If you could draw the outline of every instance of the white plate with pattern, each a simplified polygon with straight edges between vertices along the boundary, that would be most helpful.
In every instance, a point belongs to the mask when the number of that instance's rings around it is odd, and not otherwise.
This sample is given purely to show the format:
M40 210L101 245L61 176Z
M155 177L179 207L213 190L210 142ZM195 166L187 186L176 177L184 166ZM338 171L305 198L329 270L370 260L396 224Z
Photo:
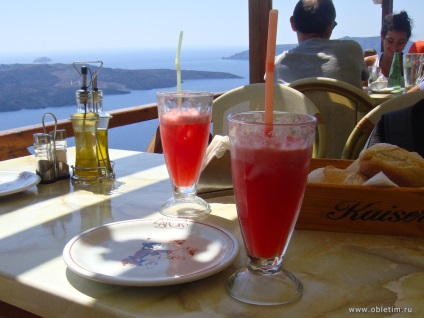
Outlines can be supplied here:
M230 265L238 255L239 249L239 244L233 235L225 230L216 226L187 219L173 219L162 218L158 219L137 219L111 223L88 230L70 240L65 247L63 253L63 258L69 269L79 275L92 280L110 284L132 286L160 286L184 283L204 278L217 273Z
M31 172L25 171L17 171L12 170L8 171L0 171L0 196L10 195L11 194L20 192L28 189L36 185L40 182L41 178L36 174Z

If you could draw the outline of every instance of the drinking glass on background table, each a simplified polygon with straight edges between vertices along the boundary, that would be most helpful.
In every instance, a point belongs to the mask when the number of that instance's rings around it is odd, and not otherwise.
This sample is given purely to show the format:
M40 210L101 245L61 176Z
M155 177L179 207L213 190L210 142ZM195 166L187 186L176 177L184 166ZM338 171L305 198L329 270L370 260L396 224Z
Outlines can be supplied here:
M173 196L162 205L159 211L166 216L177 217L196 217L210 213L211 209L208 203L196 195L196 189L209 138L213 96L212 92L190 91L176 91L172 92L158 92L157 97L160 131L163 150L166 164L173 188Z
M291 273L283 267L283 258L286 251L302 204L312 152L312 147L315 136L316 120L313 116L293 113L273 112L273 123L265 124L265 112L245 112L228 115L232 174L235 198L239 222L248 259L246 268L241 269L230 277L227 285L230 295L243 302L260 305L272 305L283 304L293 301L303 293L302 283Z
M403 66L404 70L405 90L409 90L423 80L422 75L423 77L423 72L424 54L416 53L409 53L403 55Z
M379 89L383 89L387 87L387 80L381 72L381 68L377 66L369 66L368 69L369 73L368 86L371 89L377 90Z
M369 82L373 82L377 80L381 73L381 71L380 67L376 66L370 66L368 67L369 75Z

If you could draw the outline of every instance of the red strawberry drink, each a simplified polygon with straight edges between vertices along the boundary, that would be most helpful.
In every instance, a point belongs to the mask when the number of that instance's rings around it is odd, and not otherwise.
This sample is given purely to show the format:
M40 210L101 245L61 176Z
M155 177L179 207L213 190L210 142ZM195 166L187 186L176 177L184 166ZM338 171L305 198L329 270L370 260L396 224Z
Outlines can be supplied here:
M161 139L166 163L170 178L173 185L174 196L164 203L159 211L164 215L171 216L192 217L206 214L210 212L210 207L205 201L196 196L196 187L207 146L210 132L211 113L213 97L212 93L206 92L183 91L179 92L157 92L158 107Z
M283 268L282 262L300 210L305 190L316 127L316 120L313 116L289 113L275 112L273 125L264 125L264 112L247 112L229 115L232 174L235 198L239 222L248 258L247 268L240 270L230 278L228 288L234 297L245 302L257 304L282 304L296 299L302 292L302 285L294 276ZM268 285L266 294L259 290Z

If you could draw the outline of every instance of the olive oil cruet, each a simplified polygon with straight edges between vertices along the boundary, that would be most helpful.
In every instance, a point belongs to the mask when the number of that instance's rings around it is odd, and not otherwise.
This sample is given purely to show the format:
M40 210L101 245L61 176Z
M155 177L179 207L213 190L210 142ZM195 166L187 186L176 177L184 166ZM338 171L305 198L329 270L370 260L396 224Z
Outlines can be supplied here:
M113 170L113 166L109 159L108 148L108 134L107 132L111 116L103 111L102 102L102 92L97 89L97 77L102 65L102 61L98 70L93 74L88 66L82 65L80 72L76 65L82 62L73 62L74 67L81 76L81 88L76 91L77 111L71 115L71 120L75 138L76 155L75 166L71 166L73 172L72 181L82 183L101 182L105 179L113 179L115 176ZM90 74L90 82L88 83L88 74ZM96 62L84 62L85 63L98 63ZM91 85L92 89L88 89Z

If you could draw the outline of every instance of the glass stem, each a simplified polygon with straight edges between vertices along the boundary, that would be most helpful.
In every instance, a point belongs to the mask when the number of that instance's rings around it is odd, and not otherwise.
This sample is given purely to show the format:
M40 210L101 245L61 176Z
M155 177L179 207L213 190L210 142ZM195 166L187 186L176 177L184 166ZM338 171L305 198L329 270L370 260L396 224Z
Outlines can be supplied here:
M278 257L267 259L251 257L248 257L247 267L249 271L259 275L266 275L264 276L271 275L281 273L283 266L283 257L278 258Z

